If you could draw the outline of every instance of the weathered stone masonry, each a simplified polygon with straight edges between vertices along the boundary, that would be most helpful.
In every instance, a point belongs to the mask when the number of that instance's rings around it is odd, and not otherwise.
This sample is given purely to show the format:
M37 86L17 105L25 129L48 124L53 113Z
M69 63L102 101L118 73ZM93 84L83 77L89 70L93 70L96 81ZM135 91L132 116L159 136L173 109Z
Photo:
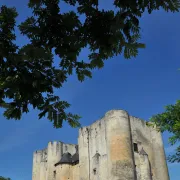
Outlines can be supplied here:
M97 121L90 126L79 129L78 145L70 144L65 144L61 142L49 142L47 148L43 150L34 152L33 163L33 180L169 180L168 170L167 167L161 133L146 125L146 122L138 118L130 116L125 110L111 110L105 114L105 115L102 119Z

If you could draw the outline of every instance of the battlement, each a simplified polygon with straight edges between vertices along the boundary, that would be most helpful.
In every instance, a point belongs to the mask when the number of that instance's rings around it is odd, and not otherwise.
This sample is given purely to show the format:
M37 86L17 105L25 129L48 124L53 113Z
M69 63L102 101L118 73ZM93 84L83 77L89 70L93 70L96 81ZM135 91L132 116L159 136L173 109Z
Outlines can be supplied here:
M39 154L43 153L47 151L47 148L41 150L37 150L33 153L35 154Z
M76 145L71 143L66 143L62 141L49 141L48 144L50 145L54 145L55 146L58 144L73 145Z

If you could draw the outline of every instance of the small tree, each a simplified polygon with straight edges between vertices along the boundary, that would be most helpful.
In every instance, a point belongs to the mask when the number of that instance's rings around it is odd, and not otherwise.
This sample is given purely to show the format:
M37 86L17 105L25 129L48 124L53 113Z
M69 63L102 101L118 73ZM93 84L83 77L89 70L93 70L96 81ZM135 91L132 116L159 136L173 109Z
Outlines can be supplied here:
M9 178L7 178L0 176L0 180L12 180Z
M149 120L154 123L159 129L162 132L168 131L168 132L172 133L172 135L169 139L170 144L173 145L179 142L180 140L180 100L179 100L173 105L169 105L165 107L165 111L163 113L155 115ZM180 146L178 146L175 151L175 154L169 156L168 158L169 162L180 162Z

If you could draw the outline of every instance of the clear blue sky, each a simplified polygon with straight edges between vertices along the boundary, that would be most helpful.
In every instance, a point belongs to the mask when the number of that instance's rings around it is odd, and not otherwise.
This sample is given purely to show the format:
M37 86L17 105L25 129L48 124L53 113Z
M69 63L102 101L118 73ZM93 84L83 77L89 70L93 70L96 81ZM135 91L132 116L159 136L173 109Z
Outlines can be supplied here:
M141 19L142 35L142 41L146 43L146 49L141 50L137 58L130 60L126 60L121 56L115 57L105 63L105 67L101 70L94 71L93 79L89 79L82 83L78 82L75 76L70 77L68 81L61 90L55 92L63 98L73 104L69 110L75 113L79 113L82 117L81 121L82 125L89 125L96 120L103 116L108 110L115 109L125 109L132 115L148 120L152 115L163 111L163 107L168 104L174 103L180 96L180 71L177 70L180 68L180 55L178 51L180 44L180 22L179 24L180 14L166 13L162 10L149 15L145 14ZM32 159L33 151L47 147L48 141L58 140L70 143L77 143L78 129L71 129L66 123L62 129L54 129L49 121L45 119L38 120L38 112L33 110L28 114L23 116L21 121L6 120L2 115L2 111L0 108L0 116L1 120L0 129L0 175L9 177L13 180L31 180L32 168ZM1 0L0 5L5 4L9 6L15 6L20 14L17 21L19 23L31 14L26 5L28 0ZM180 179L180 164L168 164L171 180L176 180ZM168 146L168 133L163 135L166 154L173 153L174 147ZM17 30L17 42L20 46L27 42L26 38L19 35ZM103 2L104 8L112 8L110 0ZM86 60L87 50L84 50L81 54L81 58ZM67 7L63 5L61 10L68 11Z

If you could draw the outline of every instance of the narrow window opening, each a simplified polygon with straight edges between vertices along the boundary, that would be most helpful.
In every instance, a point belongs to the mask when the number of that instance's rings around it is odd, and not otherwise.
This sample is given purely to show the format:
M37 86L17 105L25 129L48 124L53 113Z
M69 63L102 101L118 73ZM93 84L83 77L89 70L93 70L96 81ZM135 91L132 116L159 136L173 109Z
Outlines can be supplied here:
M94 175L96 175L96 168L94 168L93 171Z
M134 147L134 152L138 152L138 147L137 143L133 143Z
M54 171L54 178L56 178L56 171Z

